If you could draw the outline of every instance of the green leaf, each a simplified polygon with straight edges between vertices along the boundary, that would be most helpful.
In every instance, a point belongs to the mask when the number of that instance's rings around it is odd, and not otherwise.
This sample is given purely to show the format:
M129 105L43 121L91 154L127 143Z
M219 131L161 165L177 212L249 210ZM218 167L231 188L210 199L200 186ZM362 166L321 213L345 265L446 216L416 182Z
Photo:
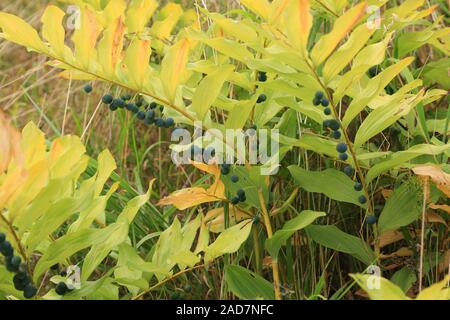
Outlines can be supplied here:
M306 210L301 212L298 216L290 220L285 223L282 229L276 231L271 238L268 238L265 243L266 250L268 251L274 261L277 261L279 251L281 247L295 232L304 228L314 222L317 218L325 216L327 214L324 212L319 212L308 210Z
M396 285L400 287L404 293L406 293L416 281L416 279L415 270L407 266L406 266L395 272L391 278L391 281Z
M65 262L66 259L75 253L90 246L107 241L110 236L119 228L121 227L120 224L114 224L103 229L86 229L63 236L50 244L44 255L40 258L35 268L33 278L34 282L38 282L39 277L50 267L58 263Z
M236 252L247 239L250 233L252 226L252 220L245 220L240 223L232 227L227 229L219 235L215 242L209 245L205 250L205 254L204 259L205 263L209 263L216 258L221 256L227 253L232 253Z
M271 300L275 299L273 285L262 277L238 265L227 265L225 268L225 273L224 278L230 291L235 295L241 299L248 300L253 300L262 299Z
M426 144L419 144L421 145L416 145L407 150L397 152L392 154L385 160L376 164L370 168L366 176L367 183L371 182L371 181L377 177L382 173L399 166L417 157L424 155L437 155L441 153L445 152L450 149L450 143L442 146L437 146Z
M360 147L367 141L396 122L400 118L407 115L421 100L420 93L419 95L410 97L392 104L388 104L375 110L370 113L360 126L356 135L354 144L356 148Z
M298 139L296 139L281 135L280 136L280 143L285 145L297 147L312 151L324 155L329 156L333 158L338 158L338 153L336 149L337 142L309 134L304 134Z
M386 231L396 229L409 224L415 220L421 214L421 208L420 204L421 200L421 193L420 184L413 180L405 183L395 190L389 197L379 218L378 229L380 234Z
M322 193L334 200L351 203L365 208L365 205L360 204L358 200L359 193L354 190L354 181L348 177L345 173L333 169L329 169L322 171L309 171L293 165L288 167L288 168L296 183L307 191L310 192Z
M321 245L337 251L349 254L366 264L369 265L375 261L375 255L369 246L361 239L346 233L342 231L333 225L310 225L305 229L309 237Z
M234 69L234 65L224 65L216 68L217 70L211 74L207 75L200 83L196 90L192 100L192 109L198 116L202 120L206 115L209 109L214 102L217 98L220 92L222 87L227 79L232 73Z

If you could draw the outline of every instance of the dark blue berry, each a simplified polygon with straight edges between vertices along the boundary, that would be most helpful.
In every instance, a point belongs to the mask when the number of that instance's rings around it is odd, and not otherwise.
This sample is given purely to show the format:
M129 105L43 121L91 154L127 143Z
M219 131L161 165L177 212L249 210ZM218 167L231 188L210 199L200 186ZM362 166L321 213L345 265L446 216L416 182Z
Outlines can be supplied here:
M350 165L348 165L344 167L344 172L347 176L352 177L354 173L354 170L352 166Z
M157 126L161 128L165 126L165 122L164 119L160 118L158 118L156 119L155 120L156 127Z
M0 243L3 243L6 239L6 235L4 233L0 233Z
M329 122L329 126L332 130L337 131L340 127L340 122L335 119L330 119Z
M156 102L152 102L151 104L150 102L149 108L151 109L155 109L157 107L157 103Z
M167 118L165 121L165 126L168 128L173 127L175 124L175 122L173 118Z
M112 107L113 105L116 109L119 108L123 108L124 106L123 101L120 99L114 99L111 104Z
M339 154L339 158L341 161L345 161L349 158L348 157L347 153L343 153Z
M354 185L354 189L357 191L361 191L363 189L363 185L359 182L356 182Z
M67 286L64 282L59 282L61 283L58 283L55 289L55 291L58 295L62 295L66 294L69 290L69 288Z
M10 242L6 240L2 243L0 243L0 252L3 256L7 257L11 257L12 256L14 251L12 246Z
M260 94L257 100L257 103L261 103L267 100L267 96L265 94L261 94L261 96Z
M85 85L83 89L85 93L91 93L93 89L92 85L88 84L86 85Z
M115 104L111 103L109 106L109 109L112 111L116 111L118 108L119 107Z
M365 204L367 200L365 196L364 195L360 195L362 196L359 196L358 200L361 204Z
M329 104L329 100L325 98L322 98L321 102L322 106L327 107Z
M237 192L237 194L238 198L242 201L246 201L242 199L245 199L246 195L245 191L243 189L239 189Z
M128 101L132 98L131 95L127 94L125 96L124 94L121 98L122 100L127 101Z
M146 116L146 113L143 111L138 111L137 114L137 118L140 120L145 120Z
M348 149L347 145L344 143L339 143L338 145L337 143L336 150L340 153L345 153Z
M26 285L23 282L23 278L18 277L17 273L13 278L13 282L15 289L19 291L23 291Z
M111 94L107 94L102 97L102 102L105 104L111 104L114 98L113 97Z
M37 293L37 289L31 285L27 285L24 289L24 296L26 299L30 299L34 297Z
M324 111L325 116L326 115L330 115L331 113L331 109L329 108L325 108Z
M13 256L11 259L11 263L12 265L17 267L17 268L19 267L21 262L21 258L17 256Z
M231 175L231 180L233 183L237 183L239 181L239 177L235 175L233 175L232 177Z
M374 215L368 215L366 218L366 223L370 225L372 225L376 223L377 221L377 217Z
M316 97L319 101L324 97L324 93L321 91L317 91L315 94L315 99Z
M258 75L258 79L260 82L264 82L267 81L267 74L264 72L259 72Z
M238 204L240 200L238 196L234 196L231 200L231 202L233 205L237 205Z
M319 99L316 97L315 97L312 102L314 106L319 106L321 103L321 99Z
M326 128L330 127L331 119L327 119L323 121L323 127Z
M341 135L341 132L339 131L333 131L332 133L332 137L335 139L340 139Z
M230 172L230 165L228 164L222 164L221 169L221 174L224 175L228 175Z

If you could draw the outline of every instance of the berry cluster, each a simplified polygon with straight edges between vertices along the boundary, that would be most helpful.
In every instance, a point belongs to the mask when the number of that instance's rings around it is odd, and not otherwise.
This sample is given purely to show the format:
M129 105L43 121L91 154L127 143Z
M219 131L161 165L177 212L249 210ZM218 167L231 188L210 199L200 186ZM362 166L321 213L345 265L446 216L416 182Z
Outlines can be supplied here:
M231 198L231 202L233 205L237 205L240 202L245 202L246 200L246 195L244 190L243 189L239 189L236 194L236 195Z
M113 94L107 94L102 97L102 102L107 105L111 111L115 111L119 109L126 109L136 115L137 119L143 121L146 125L150 125L154 124L158 127L163 128L170 128L174 126L175 122L173 118L162 119L162 114L158 117L157 112L158 103L153 102L149 104L146 104L142 97L136 98L134 102L130 101L133 97L129 94L123 95L119 98L114 98ZM88 93L92 92L92 86L88 83L84 88L84 92ZM165 108L163 106L159 106L159 110L161 114Z
M37 293L37 289L32 285L30 276L27 273L27 269L26 264L20 263L22 262L20 257L14 255L14 250L10 242L6 240L6 236L4 233L0 233L0 252L5 258L6 265L6 269L10 272L14 272L13 282L15 289L19 291L23 291L24 296L26 299L30 299L34 297Z
M329 106L329 100L324 97L324 93L320 91L317 91L313 99L313 104L316 106L322 105L324 107L324 113L327 117L328 116L332 115L332 111L330 107ZM335 119L327 119L323 122L323 126L326 130L326 128L330 128L332 131L331 136L335 139L340 139L341 137L341 132L339 131L340 127L341 126L339 121Z

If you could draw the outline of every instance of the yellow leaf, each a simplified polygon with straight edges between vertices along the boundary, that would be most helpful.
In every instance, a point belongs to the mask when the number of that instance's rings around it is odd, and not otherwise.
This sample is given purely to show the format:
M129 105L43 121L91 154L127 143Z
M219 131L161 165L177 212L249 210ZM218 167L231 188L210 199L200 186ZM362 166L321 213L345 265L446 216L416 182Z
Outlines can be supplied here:
M46 146L44 133L33 123L31 122L26 125L22 131L21 147L23 151L24 155L24 163L25 169L29 169L35 164L45 159L46 157Z
M365 45L368 40L375 31L375 28L368 28L367 24L362 24L355 29L350 36L346 43L339 48L336 52L332 54L325 64L323 70L324 81L328 83L331 80L343 70L351 61L355 56Z
M189 41L186 39L182 39L169 49L168 53L164 58L162 62L161 71L161 79L167 98L172 102L174 102L177 88L181 79L185 71L188 60L190 45Z
M286 6L292 1L290 0L274 0L270 5L270 9L269 16L268 20L270 25L274 26L278 25L281 21L280 20L282 16L283 12L285 12Z
M334 50L339 43L360 19L364 14L366 7L366 2L362 2L347 11L335 21L333 28L331 32L321 37L320 39L314 47L311 52L311 58L313 62L316 66L320 65Z
M215 241L205 249L205 253L204 260L206 264L218 257L222 256L223 254L236 252L240 248L242 244L248 237L252 227L252 220L247 219L234 226L227 229L222 232Z
M103 36L98 45L98 60L103 67L103 71L107 77L114 79L117 65L122 57L123 45L125 30L126 27L123 22L123 18L119 17L111 24L104 30Z
M151 52L150 40L143 40L135 38L132 42L127 50L125 58L124 63L127 69L128 75L132 83L136 89L141 90L144 83L145 77L149 72L149 63Z
M42 31L43 38L49 43L50 47L54 52L54 55L63 59L70 59L72 54L71 50L65 45L65 31L62 24L65 14L62 10L55 6L51 5L46 8L41 20L43 24Z
M2 31L1 37L2 37L12 42L19 44L37 52L44 53L48 52L47 48L40 38L36 30L32 27L26 22L20 18L14 15L2 12L0 12L0 28Z
M267 20L269 16L270 9L270 5L268 1L266 0L240 0L240 3L251 11L262 17L263 19Z
M446 276L443 280L421 291L416 298L416 300L450 300L450 290L449 286L450 276Z
M160 11L160 17L162 14L163 19L155 21L150 31L150 33L159 39L163 40L168 39L171 35L172 31L181 17L183 13L183 11L180 5L173 3L169 3Z
M97 61L97 53L95 48L97 41L97 39L101 32L103 28L101 24L97 20L95 13L85 7L80 9L80 27L76 29L72 38L75 48L75 56L78 62L80 63L84 70L90 70L90 66L93 61Z
M20 140L21 136L18 130L13 127L5 116L0 109L0 171L0 175L7 169L10 162L14 160L17 165L22 166L24 161L22 152L20 146Z
M200 120L204 119L209 109L219 95L222 88L225 82L232 73L234 69L233 65L218 66L216 71L209 75L208 75L201 81L196 90L192 100L192 110L197 113Z
M287 33L287 36L292 44L300 53L304 58L307 54L307 43L312 24L312 16L310 12L310 5L309 0L291 0L284 11L285 25Z
M210 16L214 21L223 31L227 35L244 42L255 42L258 36L255 30L241 22L230 19L225 18L219 14L211 14Z
M204 219L206 225L211 232L218 233L223 231L225 226L224 209L223 207L219 207L211 210L207 213ZM245 219L249 219L249 215L235 206L229 205L229 219L230 227L240 222Z
M143 31L147 23L152 16L158 6L157 1L153 0L132 0L128 7L126 18L126 24L128 27L130 33L138 33Z
M209 164L194 162L192 164L200 170L214 175L215 179L214 183L207 189L196 187L188 188L176 191L170 195L160 200L158 204L162 206L167 205L173 205L180 210L182 210L196 206L203 203L221 201L225 200L225 187L223 183L220 179L220 167L216 164L207 165Z

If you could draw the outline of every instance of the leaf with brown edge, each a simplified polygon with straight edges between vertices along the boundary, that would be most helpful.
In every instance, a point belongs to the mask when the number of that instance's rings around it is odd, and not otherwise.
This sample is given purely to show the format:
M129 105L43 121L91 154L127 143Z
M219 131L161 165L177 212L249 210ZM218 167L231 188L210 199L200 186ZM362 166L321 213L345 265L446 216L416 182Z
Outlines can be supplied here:
M184 210L198 205L204 203L220 201L225 200L225 187L223 183L220 179L220 167L216 164L209 165L204 163L192 162L193 165L200 170L214 175L215 179L214 183L207 189L199 187L186 188L181 190L176 191L159 201L158 205L162 206L167 205L173 205L180 210Z
M448 197L450 197L450 174L445 173L439 166L431 165L420 165L422 166L417 166L412 169L415 174L421 176L425 176L430 177L435 184L437 188L443 192Z
M306 56L307 52L307 45L308 39L312 24L312 16L310 12L310 5L309 0L291 0L286 7L284 11L284 16L286 23L286 28L287 36L294 47L299 50L302 56Z
M317 43L314 47L311 52L311 58L313 62L316 66L320 65L334 50L338 45L339 43L360 19L363 17L367 4L366 2L363 2L351 8L347 11L335 21L333 28L331 32L321 37Z
M20 146L20 140L21 136L20 132L11 125L9 120L6 117L0 110L0 169L0 174L4 172L7 168L10 162L13 160L20 166L23 164L23 155Z
M445 226L447 226L447 224L446 222L441 216L434 212L430 210L426 212L426 220L427 222L436 223L440 223L444 225Z
M123 18L119 17L111 24L104 30L103 36L98 45L98 60L103 67L103 71L107 76L111 78L115 78L116 67L122 57L124 37L126 25L123 22Z
M160 76L166 95L169 100L173 102L175 98L177 88L183 75L185 71L188 60L188 56L190 48L190 42L186 39L182 39L170 48L167 54L164 58L161 65L161 71Z
M124 64L127 70L128 75L130 80L136 89L140 90L142 87L146 76L149 72L149 63L151 52L150 40L134 39L127 50L126 55L124 60Z

